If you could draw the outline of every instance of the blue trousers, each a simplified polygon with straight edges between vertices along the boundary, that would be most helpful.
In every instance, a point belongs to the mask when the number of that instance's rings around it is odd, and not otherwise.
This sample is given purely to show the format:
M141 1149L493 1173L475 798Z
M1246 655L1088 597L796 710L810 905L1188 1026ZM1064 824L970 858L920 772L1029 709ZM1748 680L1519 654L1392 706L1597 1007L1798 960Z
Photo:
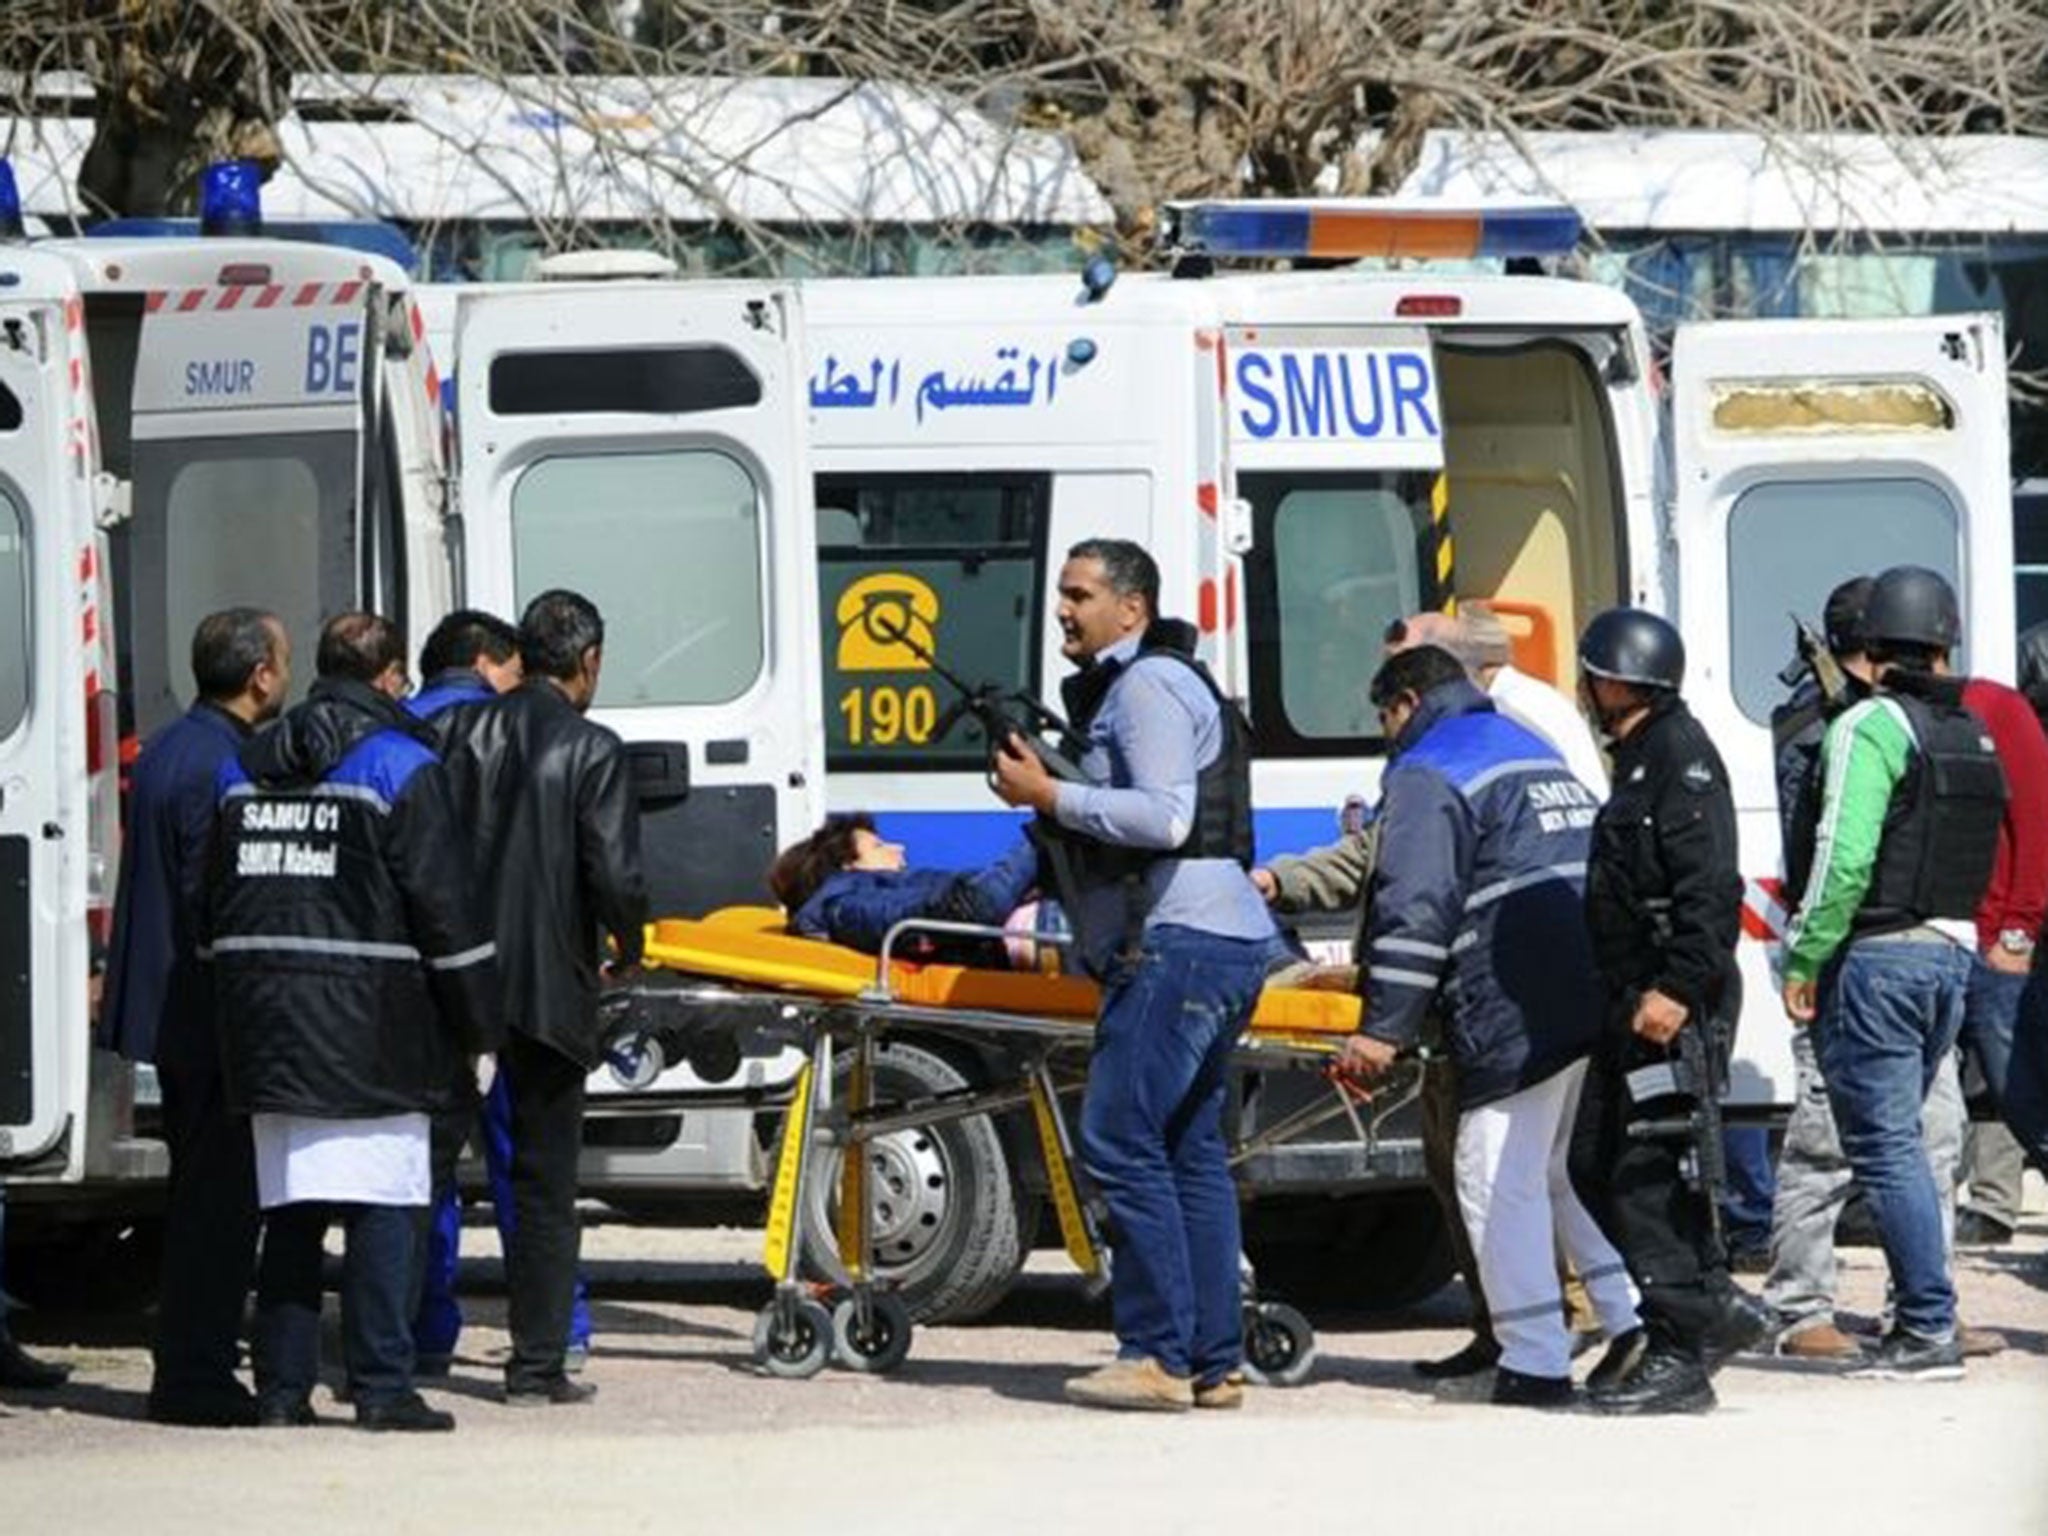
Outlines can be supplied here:
M413 1329L414 1344L420 1356L448 1356L454 1354L464 1319L455 1291L461 1231L461 1200L453 1169L465 1135L459 1119L445 1126L437 1117L436 1139L452 1138L452 1146L436 1152L435 1197L425 1241L424 1265ZM517 1224L511 1184L512 1139L507 1078L501 1070L475 1119L482 1143L495 1221L503 1248L509 1251ZM592 1331L585 1280L579 1271L576 1281L568 1342L572 1348L587 1348Z
M1955 1329L1955 1300L1941 1216L1943 1195L1936 1190L1921 1130L1922 1108L1938 1068L1960 1032L1975 956L1957 944L1878 937L1849 942L1822 978L1814 1042L1843 1149L1879 1230L1894 1284L1898 1326L1921 1337L1945 1341Z
M1080 1142L1085 1167L1108 1207L1111 1226L1113 1320L1121 1357L1154 1359L1170 1373L1211 1383L1237 1368L1242 1358L1240 1211L1223 1132L1230 1054L1259 995L1268 946L1167 924L1147 931L1135 959L1117 958L1107 974L1081 1119Z
M404 1319L417 1231L416 1208L359 1204L307 1203L283 1205L266 1212L258 1279L253 1355L257 1392L266 1401L305 1401L318 1379L324 1236L331 1221L340 1220L345 1234L340 1300L344 1351L351 1396L358 1407L384 1405L411 1392L415 1351Z

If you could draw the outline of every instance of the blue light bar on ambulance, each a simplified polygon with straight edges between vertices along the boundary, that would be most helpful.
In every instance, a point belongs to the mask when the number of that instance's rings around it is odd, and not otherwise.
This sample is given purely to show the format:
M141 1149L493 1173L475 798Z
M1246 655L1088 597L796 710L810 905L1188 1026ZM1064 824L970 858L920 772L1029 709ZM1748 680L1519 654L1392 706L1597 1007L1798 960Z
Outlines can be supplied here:
M1173 254L1252 258L1383 259L1459 259L1568 255L1579 241L1583 223L1575 210L1563 204L1506 204L1478 209L1411 201L1334 200L1248 200L1168 203L1161 224L1161 244Z
M17 240L24 238L25 232L19 190L11 163L0 157L0 239Z
M212 163L202 172L200 194L200 232L206 236L256 235L261 233L260 168L254 160L240 159Z

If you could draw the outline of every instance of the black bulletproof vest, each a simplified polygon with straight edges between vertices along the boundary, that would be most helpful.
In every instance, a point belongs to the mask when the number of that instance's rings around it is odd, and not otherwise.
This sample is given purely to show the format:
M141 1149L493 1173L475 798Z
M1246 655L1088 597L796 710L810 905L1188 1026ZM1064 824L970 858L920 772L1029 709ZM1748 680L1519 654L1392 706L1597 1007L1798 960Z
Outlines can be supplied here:
M1164 853L1128 849L1102 850L1138 864L1148 864L1157 858L1232 859L1249 870L1254 856L1250 788L1251 737L1249 723L1234 703L1222 694L1205 665L1191 654L1194 630L1182 620L1160 620L1149 627L1132 662L1156 656L1169 659L1193 671L1218 705L1222 743L1216 758L1198 773L1195 814L1190 832L1182 844ZM1065 681L1062 692L1077 747L1125 664L1109 663L1091 668Z
M1906 772L1894 788L1870 886L1851 926L1859 934L1893 931L1935 919L1972 919L1990 880L2007 800L2006 779L1985 725L1958 703L1892 690L1886 696L1904 709L1917 745Z

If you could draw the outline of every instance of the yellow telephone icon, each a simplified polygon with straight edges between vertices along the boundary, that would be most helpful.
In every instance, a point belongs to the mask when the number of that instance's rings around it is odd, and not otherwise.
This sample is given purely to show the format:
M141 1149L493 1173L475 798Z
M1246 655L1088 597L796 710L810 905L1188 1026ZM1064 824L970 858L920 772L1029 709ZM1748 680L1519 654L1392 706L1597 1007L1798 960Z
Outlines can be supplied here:
M849 586L839 597L835 616L841 632L837 648L837 668L843 672L928 670L928 664L895 636L906 635L925 650L936 650L934 627L941 613L940 601L930 585L904 572L878 572L863 577Z

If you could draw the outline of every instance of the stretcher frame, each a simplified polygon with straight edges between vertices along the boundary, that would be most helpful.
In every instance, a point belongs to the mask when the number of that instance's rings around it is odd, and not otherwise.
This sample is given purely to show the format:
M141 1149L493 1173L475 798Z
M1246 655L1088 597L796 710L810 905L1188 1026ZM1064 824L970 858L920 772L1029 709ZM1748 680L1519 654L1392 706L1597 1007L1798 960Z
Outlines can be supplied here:
M884 1134L1027 1108L1065 1251L1085 1279L1096 1288L1108 1283L1109 1257L1098 1210L1076 1177L1075 1145L1060 1100L1081 1091L1094 1019L945 1006L906 1000L894 985L897 948L911 934L1070 946L1071 934L1028 934L977 924L917 918L896 923L884 937L871 982L848 998L698 976L683 985L628 989L655 1009L626 1008L609 1046L628 1079L648 1083L670 1062L687 1059L708 1033L753 1055L797 1047L807 1058L785 1089L642 1091L635 1109L737 1107L786 1110L764 1233L763 1264L775 1288L753 1335L757 1364L770 1375L810 1377L834 1357L850 1369L890 1371L908 1355L914 1325L900 1298L877 1274L867 1157L852 1154ZM1329 1092L1247 1138L1232 1138L1231 1166L1298 1135L1341 1119L1370 1156L1383 1121L1420 1096L1422 1061L1412 1058L1369 1095L1330 1072L1344 1036L1329 1029L1249 1029L1234 1051L1235 1068L1313 1070L1327 1077ZM876 1101L874 1055L889 1035L909 1032L995 1050L1018 1067L1003 1080L896 1104ZM1245 1266L1247 1373L1274 1385L1304 1379L1314 1356L1313 1331L1292 1307L1259 1299L1249 1264ZM816 1286L802 1277L799 1227L819 1153L841 1152L834 1240L846 1283L836 1288ZM841 1056L850 1060L843 1093L834 1093ZM650 945L650 970L670 970Z

